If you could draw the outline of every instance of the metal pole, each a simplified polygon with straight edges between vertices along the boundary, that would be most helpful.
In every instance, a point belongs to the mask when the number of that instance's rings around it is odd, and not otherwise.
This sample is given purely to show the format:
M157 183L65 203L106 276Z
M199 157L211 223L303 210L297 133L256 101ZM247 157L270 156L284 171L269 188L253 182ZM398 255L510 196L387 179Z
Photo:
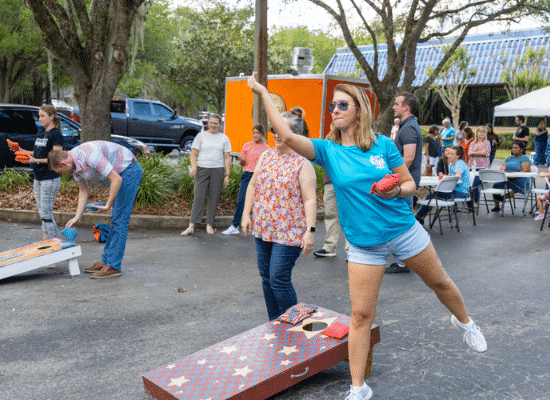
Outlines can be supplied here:
M255 13L255 52L254 69L258 74L258 81L263 85L267 87L267 4L267 0L256 0ZM255 94L254 97L253 118L254 124L261 124L265 127L267 127L267 117L260 97Z

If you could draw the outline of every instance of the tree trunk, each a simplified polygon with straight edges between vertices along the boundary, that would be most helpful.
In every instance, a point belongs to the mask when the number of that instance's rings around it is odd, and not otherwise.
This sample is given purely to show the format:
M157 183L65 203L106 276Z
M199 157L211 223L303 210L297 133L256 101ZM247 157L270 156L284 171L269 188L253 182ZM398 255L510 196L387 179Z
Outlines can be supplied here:
M120 80L128 68L127 46L134 17L138 9L145 0L97 0L93 2L89 13L83 1L67 0L64 7L56 0L26 0L42 32L46 48L52 52L64 68L73 85L76 99L79 105L82 125L81 142L110 139L110 102ZM77 27L75 20L79 23Z

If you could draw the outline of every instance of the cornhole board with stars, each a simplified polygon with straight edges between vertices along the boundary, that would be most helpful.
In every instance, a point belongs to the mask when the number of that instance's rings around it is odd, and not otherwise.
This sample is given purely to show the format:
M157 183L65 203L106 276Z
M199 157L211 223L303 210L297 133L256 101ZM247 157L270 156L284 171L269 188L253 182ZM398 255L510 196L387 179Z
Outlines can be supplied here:
M80 274L77 257L82 254L80 246L72 242L65 241L57 238L53 238L33 243L28 245L8 250L0 253L0 280L8 277L55 264L59 262L67 261L70 275L72 276Z
M299 382L348 358L348 338L336 339L323 335L321 331L335 322L350 323L350 317L320 307L310 317L295 325L274 321L269 322L179 360L158 368L143 375L145 390L159 400L177 399L196 400L217 400L221 399L244 400L263 400ZM380 341L379 326L373 325L371 331L371 343L366 376L370 374L373 346Z

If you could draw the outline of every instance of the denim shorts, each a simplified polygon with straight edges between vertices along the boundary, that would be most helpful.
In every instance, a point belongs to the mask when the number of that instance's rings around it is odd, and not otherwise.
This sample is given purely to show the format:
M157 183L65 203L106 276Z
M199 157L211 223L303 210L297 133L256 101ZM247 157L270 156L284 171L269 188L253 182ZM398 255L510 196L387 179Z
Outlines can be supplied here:
M408 231L385 243L370 247L357 247L350 243L347 260L354 263L366 265L386 265L388 256L392 253L398 260L405 260L419 254L428 247L430 240L430 236L421 224L417 220L415 223Z

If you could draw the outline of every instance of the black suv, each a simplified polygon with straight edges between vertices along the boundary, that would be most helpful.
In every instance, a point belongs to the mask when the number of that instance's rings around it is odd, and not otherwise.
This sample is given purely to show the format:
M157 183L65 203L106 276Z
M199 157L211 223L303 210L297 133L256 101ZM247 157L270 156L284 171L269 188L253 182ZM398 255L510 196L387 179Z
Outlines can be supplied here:
M39 108L32 106L8 104L0 104L0 169L15 167L28 167L28 165L16 162L14 153L10 150L7 144L6 139L19 143L21 148L32 151L37 133L42 128L38 114ZM80 125L61 113L57 113L62 125L61 131L64 139L64 148L71 149L80 143ZM149 153L149 148L144 144L138 140L130 138L112 135L111 140L128 148L136 154Z

